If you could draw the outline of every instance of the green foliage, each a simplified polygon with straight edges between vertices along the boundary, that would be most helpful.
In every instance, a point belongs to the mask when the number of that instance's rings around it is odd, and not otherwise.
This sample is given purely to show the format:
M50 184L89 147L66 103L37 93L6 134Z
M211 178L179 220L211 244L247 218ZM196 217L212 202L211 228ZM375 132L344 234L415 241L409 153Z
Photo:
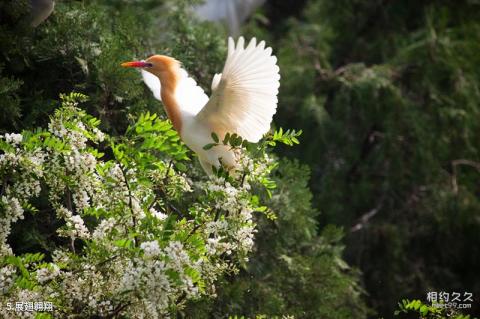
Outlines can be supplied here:
M53 102L60 93L74 90L88 95L91 99L85 106L89 112L99 117L105 130L117 134L122 133L128 124L128 118L147 110L152 111L158 109L158 102L154 101L136 73L127 71L118 66L121 62L145 58L154 53L170 54L184 63L187 70L206 87L210 87L211 76L220 69L225 52L224 37L210 24L196 22L185 10L187 1L149 1L132 2L90 1L86 5L73 1L60 2L56 4L54 13L36 29L18 23L18 16L28 19L28 7L5 5L0 24L1 33L0 44L3 70L0 79L4 78L10 81L0 93L5 95L4 106L7 110L1 123L4 130L20 129L46 123L44 116L56 106Z
M478 291L479 246L478 225L480 203L478 196L479 131L480 71L479 6L477 2L373 1L344 0L340 1L313 1L306 1L301 14L272 26L254 20L248 30L275 31L274 46L277 50L282 79L276 125L302 129L302 144L294 148L281 150L280 154L300 159L312 169L311 187L314 194L314 206L323 212L317 219L322 226L331 223L343 225L346 230L346 260L362 270L369 305L386 318L390 317L397 302L406 296L417 296L434 287L449 287L453 289ZM473 305L472 313L478 313L478 306Z
M261 315L257 315L253 317L237 316L229 316L228 319L294 319L294 317L290 316L273 316Z
M395 316L402 316L410 313L418 315L421 319L444 319L448 318L457 319L471 319L470 315L464 315L460 313L456 310L449 310L445 308L436 307L424 304L421 300L413 300L403 299L401 303L398 303L398 310L395 311Z
M194 318L223 318L227 315L240 314L248 318L254 318L259 313L265 314L266 318L273 318L289 315L295 318L364 318L367 312L366 308L361 299L362 290L357 284L358 272L348 266L342 259L343 247L340 242L342 238L342 231L334 226L328 227L319 232L316 220L320 213L311 206L312 194L308 191L309 169L295 161L281 160L274 174L276 189L272 197L268 201L269 205L276 213L276 218L272 220L265 217L258 218L259 231L256 237L257 246L248 263L238 276L227 277L217 293L219 297L212 303L193 303L187 309L186 316Z
M99 130L100 121L78 108L80 102L87 102L87 96L77 93L61 96L61 105L50 119L48 129L1 135L0 177L1 183L0 203L2 218L0 222L0 303L12 302L22 298L48 300L54 304L53 316L111 316L152 317L174 315L181 310L186 302L213 296L218 278L237 273L239 265L245 263L254 243L255 223L252 215L254 211L266 213L267 209L259 198L265 181L272 168L265 152L250 158L246 149L242 149L242 162L252 163L255 169L246 171L239 167L238 174L209 179L190 162L187 151L169 122L159 119L156 114L145 113L119 137L108 136ZM8 241L12 226L20 219L27 219L24 208L28 207L40 217L53 218L50 237L56 242L55 247L46 253L20 254L13 250ZM188 167L189 176L174 168L177 162ZM0 308L0 316L20 316L15 312ZM264 191L270 191L275 185L269 183ZM265 149L264 141L257 148ZM36 203L37 198L43 198L44 202Z
M20 33L18 23L4 18L0 27L11 36L0 39L0 44L5 75L12 78L21 78L22 85L15 88L15 94L20 102L15 109L18 114L22 114L22 122L4 122L6 129L29 127L39 124L45 124L45 116L55 105L51 102L62 92L74 90L86 93L90 96L90 101L87 105L89 110L103 119L115 120L119 127L125 126L126 112L135 112L146 108L148 101L141 86L126 85L137 81L135 75L118 68L119 63L130 59L148 45L145 38L136 35L145 33L151 16L148 11L133 10L130 6L114 12L107 6L93 3L86 7L78 2L71 1L57 3L54 14L36 29L24 28ZM17 13L13 7L8 7L3 14L12 18ZM22 15L27 20L28 9ZM111 31L114 26L116 32Z
M0 65L0 101L2 101L2 109L3 111L0 116L0 127L6 127L10 123L17 123L20 116L19 105L19 99L16 92L22 84L22 80L19 80L2 76L4 66ZM1 130L0 128L0 132L5 133Z
M280 142L284 144L289 146L293 146L295 144L299 144L299 142L298 137L302 134L302 130L297 131L293 130L286 130L284 133L282 128L280 128L280 129L274 132L272 139L273 140L269 142L269 145L274 146L276 145L276 142Z

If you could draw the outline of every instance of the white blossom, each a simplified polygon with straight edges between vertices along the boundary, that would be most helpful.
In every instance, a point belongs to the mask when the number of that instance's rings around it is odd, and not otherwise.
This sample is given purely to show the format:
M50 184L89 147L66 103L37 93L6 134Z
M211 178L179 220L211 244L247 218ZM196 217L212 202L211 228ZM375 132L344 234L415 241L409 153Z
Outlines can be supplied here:
M11 224L19 220L24 218L24 210L21 205L18 199L14 197L10 197L2 196L1 199L0 207L3 206L4 210L4 214L3 218L0 218L0 251L10 252L10 248L6 242L7 238L10 233L11 229Z
M5 137L6 142L11 144L16 145L21 143L23 139L23 137L21 134L11 133L12 134L6 133L4 137Z
M144 252L145 256L150 257L154 257L160 255L161 251L159 246L158 241L154 240L156 241L143 242L140 246L140 247Z
M178 241L173 241L169 243L169 244L165 249L165 253L169 258L174 267L173 268L178 271L182 271L183 269L183 265L188 264L189 264L189 257L187 253L185 251L182 243Z
M89 202L90 198L85 190L82 190L75 192L72 197L73 197L73 202L79 211L81 211L86 208L89 207Z
M75 215L71 217L70 220L73 224L75 231L76 236L80 238L89 238L90 234L84 223L83 219L79 215ZM68 221L67 224L68 226Z
M112 229L114 229L116 222L114 218L109 218L101 221L100 223L95 229L92 236L95 239L101 239L105 237Z
M161 212L160 212L153 208L152 208L149 210L152 215L158 219L163 221L164 220L169 216L165 214Z
M57 209L57 215L63 217L66 222L66 229L59 230L59 234L66 237L85 239L90 238L90 233L87 227L86 227L82 218L80 215L73 215L72 212L62 207L62 208Z
M36 272L36 277L38 282L42 284L57 277L60 273L60 270L58 266L54 264L51 264L50 267L42 268L38 269Z
M0 269L0 295L5 294L6 294L13 284L14 281L13 276L15 272L13 266L9 265L8 265L1 268Z
M97 128L93 128L93 132L95 135L95 139L99 142L100 142L104 141L105 137L105 134Z

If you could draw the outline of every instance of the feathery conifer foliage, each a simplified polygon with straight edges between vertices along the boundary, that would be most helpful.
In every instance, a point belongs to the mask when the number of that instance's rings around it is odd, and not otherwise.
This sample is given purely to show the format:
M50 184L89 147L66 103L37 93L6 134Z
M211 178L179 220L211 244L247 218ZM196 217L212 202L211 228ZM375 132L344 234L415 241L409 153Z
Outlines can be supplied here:
M300 159L312 169L311 185L314 206L322 212L317 219L322 225L332 223L345 226L347 260L362 271L369 305L386 318L390 317L398 301L404 298L425 300L428 291L467 291L478 295L480 289L478 275L480 256L478 180L479 176L480 90L480 25L479 4L474 1L312 1L297 6L298 15L282 21L270 16L275 2L265 9L266 18L254 19L246 30L255 34L263 32L276 42L283 82L277 124L302 129L304 142L297 148L285 150L282 154ZM479 314L478 301L468 313ZM270 17L281 25L268 25Z

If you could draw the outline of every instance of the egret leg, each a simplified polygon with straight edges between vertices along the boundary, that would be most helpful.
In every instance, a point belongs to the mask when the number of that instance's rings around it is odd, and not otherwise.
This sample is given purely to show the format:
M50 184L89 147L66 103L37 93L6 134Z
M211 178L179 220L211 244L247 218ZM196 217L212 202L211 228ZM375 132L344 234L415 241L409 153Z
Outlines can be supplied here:
M213 175L213 173L212 164L209 162L200 158L199 159L200 163L205 172L209 175Z

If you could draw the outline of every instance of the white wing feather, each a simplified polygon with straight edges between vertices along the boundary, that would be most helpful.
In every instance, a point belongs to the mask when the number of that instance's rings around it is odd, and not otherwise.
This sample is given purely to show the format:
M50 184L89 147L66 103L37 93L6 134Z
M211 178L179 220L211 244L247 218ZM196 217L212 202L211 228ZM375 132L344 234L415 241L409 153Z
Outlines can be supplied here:
M161 96L160 94L161 90L161 86L159 78L151 73L142 69L141 71L143 79L148 88L151 90L155 98L161 101Z
M188 76L188 73L184 69L180 69L180 80L178 84L175 92L175 96L178 103L182 111L189 113L193 115L197 115L200 111L207 103L209 99L201 87L197 85L196 81L192 78Z
M175 92L175 98L182 111L190 114L195 115L203 108L208 101L208 97L204 92L202 88L198 86L195 80L187 75L189 74L184 69L180 69L180 79ZM142 76L145 83L152 92L155 98L161 101L161 84L159 78L149 72L142 69Z
M246 48L244 48L244 38L240 37L236 46L232 38L228 38L228 56L220 80L215 76L212 85L215 89L209 101L196 117L200 121L204 121L211 128L219 133L225 132L236 133L251 142L258 142L270 128L272 118L276 111L280 76L276 57L271 55L273 49L265 47L265 42L263 41L256 45L256 38L252 39Z

